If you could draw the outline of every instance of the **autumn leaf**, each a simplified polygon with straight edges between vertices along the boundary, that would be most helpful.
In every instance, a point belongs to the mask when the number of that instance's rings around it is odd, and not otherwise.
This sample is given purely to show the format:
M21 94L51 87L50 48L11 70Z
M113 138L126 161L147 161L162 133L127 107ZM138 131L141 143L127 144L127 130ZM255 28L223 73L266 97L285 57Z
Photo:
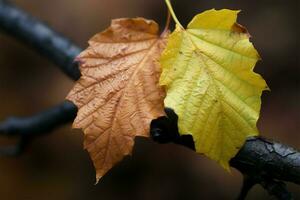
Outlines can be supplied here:
M158 37L158 26L154 21L146 20L142 18L136 18L134 19L119 19L113 20L111 26L106 30L94 36L89 42L89 47L78 56L82 76L68 95L66 99L73 101L79 109L77 116L72 127L83 129L85 135L84 142L84 148L88 150L96 169L96 175L97 181L110 169L126 155L129 155L132 151L135 136L141 136L148 137L149 133L150 121L164 115L164 109L163 100L165 96L164 90L159 86L158 82L160 74L160 68L158 60L164 47L166 42L165 35Z
M202 153L217 161L225 168L229 169L228 161L236 154L245 141L246 137L259 135L256 126L259 115L261 103L260 98L263 90L267 90L267 85L260 75L253 72L253 68L260 57L250 41L248 31L236 22L238 11L234 11L225 9L221 10L208 10L196 16L189 24L186 30L181 25L176 17L169 1L166 1L177 24L176 30L171 34L166 48L160 60L163 70L160 80L160 84L165 86L167 90L167 96L165 100L166 106L173 108L179 117L178 126L181 134L192 134L197 152Z

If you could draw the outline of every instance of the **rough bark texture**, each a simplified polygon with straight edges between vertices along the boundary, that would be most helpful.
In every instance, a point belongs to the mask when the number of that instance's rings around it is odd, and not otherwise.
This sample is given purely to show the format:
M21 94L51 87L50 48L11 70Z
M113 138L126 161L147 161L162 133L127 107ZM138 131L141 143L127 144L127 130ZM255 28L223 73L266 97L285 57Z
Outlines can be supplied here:
M271 178L280 180L285 181L293 182L300 185L300 152L293 148L283 144L265 139L261 138L250 138L236 156L231 160L230 164L241 172L250 176L256 177Z

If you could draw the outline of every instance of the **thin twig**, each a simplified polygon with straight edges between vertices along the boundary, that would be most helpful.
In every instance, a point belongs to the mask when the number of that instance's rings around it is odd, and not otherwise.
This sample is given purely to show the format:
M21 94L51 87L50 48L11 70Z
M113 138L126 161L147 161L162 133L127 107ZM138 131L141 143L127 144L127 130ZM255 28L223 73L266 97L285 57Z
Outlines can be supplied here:
M0 157L3 156L18 156L25 152L26 151L26 147L28 146L32 139L31 137L27 136L21 136L19 139L18 143L15 145L3 147L0 148Z
M248 193L257 182L251 177L250 177L247 175L243 175L243 182L241 190L239 195L237 199L238 200L245 200L248 194Z
M293 198L291 194L287 189L285 183L284 183L281 181L277 181L270 179L271 180L265 179L260 183L268 192L271 196L273 196L279 200L293 200Z

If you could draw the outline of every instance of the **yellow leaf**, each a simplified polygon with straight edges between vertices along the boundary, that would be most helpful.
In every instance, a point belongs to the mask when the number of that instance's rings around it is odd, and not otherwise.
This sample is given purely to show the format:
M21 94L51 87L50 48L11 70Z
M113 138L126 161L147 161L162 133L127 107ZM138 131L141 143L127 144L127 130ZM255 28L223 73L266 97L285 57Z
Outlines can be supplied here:
M197 152L202 153L219 162L224 168L229 169L228 161L236 154L245 141L246 137L258 135L256 124L259 117L261 102L260 98L263 90L267 90L267 85L260 75L253 72L254 67L259 58L259 56L249 39L249 35L246 29L236 23L237 15L239 11L234 11L225 9L221 10L216 10L212 9L198 15L191 21L186 30L177 22L176 30L171 34L166 48L161 58L161 63L163 72L160 79L160 84L165 86L167 90L167 96L165 100L166 106L173 108L179 117L178 125L181 134L192 134Z
M160 68L158 60L165 45L166 41L165 36L158 37L158 25L153 21L147 20L140 18L134 19L119 19L113 20L111 26L106 30L94 36L89 42L89 47L79 55L78 59L81 63L80 68L82 76L67 97L77 105L79 109L77 116L72 127L83 129L85 135L84 142L84 146L88 151L93 161L96 171L97 181L110 169L126 155L131 154L135 136L140 136L149 137L150 121L164 115L164 109L163 100L165 96L165 92L158 84L160 73Z

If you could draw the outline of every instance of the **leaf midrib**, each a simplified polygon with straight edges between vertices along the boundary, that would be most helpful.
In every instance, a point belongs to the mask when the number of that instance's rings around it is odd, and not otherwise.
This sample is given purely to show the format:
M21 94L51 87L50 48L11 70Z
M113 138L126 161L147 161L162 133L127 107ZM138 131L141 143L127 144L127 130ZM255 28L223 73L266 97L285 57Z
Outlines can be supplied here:
M118 108L120 104L122 101L124 94L128 87L134 79L134 78L147 59L149 55L151 55L153 52L157 44L160 42L161 38L158 37L156 41L149 47L149 52L147 52L147 53L141 61L137 66L128 82L122 91L119 91L122 93L118 102L117 101L117 105L114 107ZM112 136L113 138L113 134L110 134L105 150L103 163L106 163L107 155L109 151L108 151L111 141ZM113 129L115 122L117 114L120 111L118 110L120 109L116 109L113 116L113 123L112 121L113 126L111 128L111 133L115 133L113 131ZM97 141L97 139L100 135L96 138Z
M215 79L213 75L211 75L209 67L205 64L205 59L204 61L201 54L203 54L209 58L211 60L216 63L214 59L213 59L209 56L202 52L199 56L201 57L202 61L205 65L203 68L208 77L214 82L214 84L218 91L218 95L221 100L231 107L232 107L237 114L246 122L252 129L252 127L246 119L238 113L228 102L224 101L224 97L221 97L222 93L221 94L221 90L216 82L217 81L230 91L232 91L231 89L227 87L224 83L217 79ZM233 92L232 92L236 97L253 111L256 112L256 111L243 100L237 95ZM195 43L192 38L189 34L191 33L187 31L185 31L187 34L192 44L194 45L195 49L198 49L197 45ZM237 78L239 77L235 76L233 76ZM222 67L223 68L227 70L226 68ZM190 35L194 36L193 34ZM198 37L195 38L199 39ZM232 73L231 71L228 72ZM222 110L222 105L221 108ZM198 53L197 51L196 53ZM221 64L220 66L222 66Z

